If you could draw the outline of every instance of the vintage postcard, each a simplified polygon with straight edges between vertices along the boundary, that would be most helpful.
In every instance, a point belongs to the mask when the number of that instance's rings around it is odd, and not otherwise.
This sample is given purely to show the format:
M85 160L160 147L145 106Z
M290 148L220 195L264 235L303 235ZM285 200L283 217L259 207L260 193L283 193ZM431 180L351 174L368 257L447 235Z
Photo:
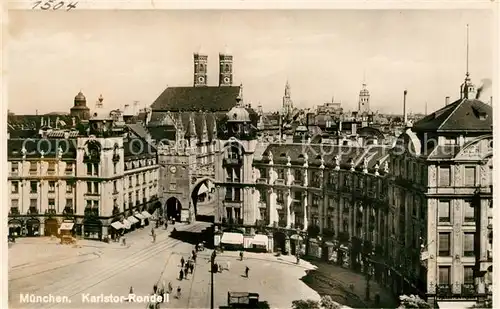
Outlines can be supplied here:
M8 304L10 308L413 308L493 308L493 104L497 101L495 15L492 8L432 10L404 9L226 10L86 10L76 1L32 1L25 9L9 11L7 74L8 111L6 131L6 207Z

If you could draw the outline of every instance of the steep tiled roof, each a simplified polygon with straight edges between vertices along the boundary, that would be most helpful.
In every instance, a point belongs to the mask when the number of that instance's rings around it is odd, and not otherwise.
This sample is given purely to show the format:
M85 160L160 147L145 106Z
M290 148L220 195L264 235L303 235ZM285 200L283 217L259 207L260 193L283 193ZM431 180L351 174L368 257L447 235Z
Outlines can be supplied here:
M381 145L374 145L366 147L343 146L326 144L270 144L264 152L262 156L262 161L267 162L269 159L268 154L271 152L273 156L273 162L276 164L287 164L287 156L290 156L291 162L295 164L303 164L305 159L303 154L307 153L309 165L320 165L321 159L321 154L323 154L323 158L326 166L335 166L335 156L340 155L340 167L346 169L350 168L350 161L354 160L356 169L361 169L363 166L363 160L366 156L368 160L368 168L372 169L375 165L377 161L383 161L389 153L389 148Z
M147 142L141 138L132 138L124 140L123 147L125 160L130 159L147 158L156 157L157 152L155 147Z
M145 140L148 140L149 133L145 127L140 123L129 123L131 124L126 124L126 127L130 130L136 135L141 138Z
M22 151L23 145L26 150L26 158L40 158L41 154L40 151L44 151L44 158L55 158L58 148L61 147L63 153L62 158L75 159L76 157L76 150L75 145L77 145L76 139L46 139L38 138L29 140L25 139L19 139L16 138L12 139L8 139L7 143L8 159L18 159L22 158Z
M449 132L453 131L486 132L492 132L492 107L478 100L460 99L444 107L416 122L413 126L413 130L417 132Z
M154 102L150 107L154 110L187 111L192 111L197 112L201 110L204 111L228 111L236 105L236 99L239 93L239 87L234 86L228 87L220 87L208 86L206 87L172 87L166 88Z
M457 155L460 150L460 146L456 145L440 145L436 147L432 150L432 151L428 156L427 160L445 160L453 158Z

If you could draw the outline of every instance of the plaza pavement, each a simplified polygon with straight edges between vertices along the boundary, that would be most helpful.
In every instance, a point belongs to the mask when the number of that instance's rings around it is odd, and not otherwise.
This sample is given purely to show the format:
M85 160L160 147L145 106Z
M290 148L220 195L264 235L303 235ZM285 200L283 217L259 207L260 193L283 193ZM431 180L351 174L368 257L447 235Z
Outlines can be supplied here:
M172 226L166 231L162 228L155 229L157 236L156 243L151 243L151 226L128 234L126 248L117 243L108 244L92 241L80 240L76 246L58 244L49 238L18 239L17 243L9 249L9 304L11 308L147 308L147 303L122 303L118 304L82 303L82 294L127 296L131 286L136 295L149 295L152 291L153 285L171 282L175 292L179 285L183 291L180 300L170 296L170 302L160 308L210 308L210 260L211 249L199 253L194 273L188 275L187 279L179 281L180 260L183 255L186 260L194 246L169 237ZM217 255L216 261L226 267L226 262L230 261L230 269L214 275L214 298L215 308L227 305L227 291L259 293L261 301L265 301L273 308L290 308L293 300L302 299L320 299L320 295L300 280L310 270L317 268L303 259L297 266L294 256L285 256L277 257L271 254L245 252L244 261L239 261L238 252L226 251ZM53 295L68 296L72 303L58 304L19 304L19 293L32 293L36 295ZM361 282L357 274L341 269L326 269L320 265L321 271L328 274L347 288L351 282ZM200 232L210 224L197 222L190 225L176 224L175 228L180 231L184 230ZM364 295L364 284L357 286L354 293ZM246 265L250 268L249 279L243 276ZM372 296L378 288L372 287Z

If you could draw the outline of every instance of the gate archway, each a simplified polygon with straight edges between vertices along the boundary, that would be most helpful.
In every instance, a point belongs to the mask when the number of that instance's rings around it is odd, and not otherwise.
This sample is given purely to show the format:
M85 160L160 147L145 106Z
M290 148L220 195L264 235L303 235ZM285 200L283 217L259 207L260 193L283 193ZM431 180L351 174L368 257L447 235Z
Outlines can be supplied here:
M167 218L171 218L175 219L176 223L181 221L181 214L182 206L179 200L175 197L170 197L166 202L166 211L165 211Z
M207 178L200 179L195 185L191 193L191 202L192 202L195 215L209 216L214 215L215 211L215 203L216 203L214 194L215 190L214 181L212 178Z

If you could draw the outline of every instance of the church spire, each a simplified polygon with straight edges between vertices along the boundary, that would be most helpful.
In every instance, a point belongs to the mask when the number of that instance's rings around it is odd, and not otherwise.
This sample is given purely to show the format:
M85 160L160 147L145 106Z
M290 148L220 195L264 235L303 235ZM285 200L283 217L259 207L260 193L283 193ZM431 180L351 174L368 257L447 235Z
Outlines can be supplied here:
M467 23L466 30L466 74L464 82L461 86L461 93L460 98L463 99L475 99L476 95L476 89L474 83L473 85L470 78L469 67L469 26Z
M291 96L290 89L290 85L288 79L286 82L284 95L285 95L286 98L290 98Z
M242 82L239 87L239 93L236 99L237 103L238 108L239 107L242 107L243 97L243 87Z
M293 103L291 99L291 88L288 80L287 80L285 85L285 89L283 98L282 107L282 111L284 115L289 115L292 113L293 107Z
M212 134L212 140L216 140L217 138L217 118L214 113L212 117L213 117Z
M196 144L197 138L195 123L194 117L195 118L194 112L192 112L189 116L188 130L186 134L187 137L189 138L190 144L193 148Z

